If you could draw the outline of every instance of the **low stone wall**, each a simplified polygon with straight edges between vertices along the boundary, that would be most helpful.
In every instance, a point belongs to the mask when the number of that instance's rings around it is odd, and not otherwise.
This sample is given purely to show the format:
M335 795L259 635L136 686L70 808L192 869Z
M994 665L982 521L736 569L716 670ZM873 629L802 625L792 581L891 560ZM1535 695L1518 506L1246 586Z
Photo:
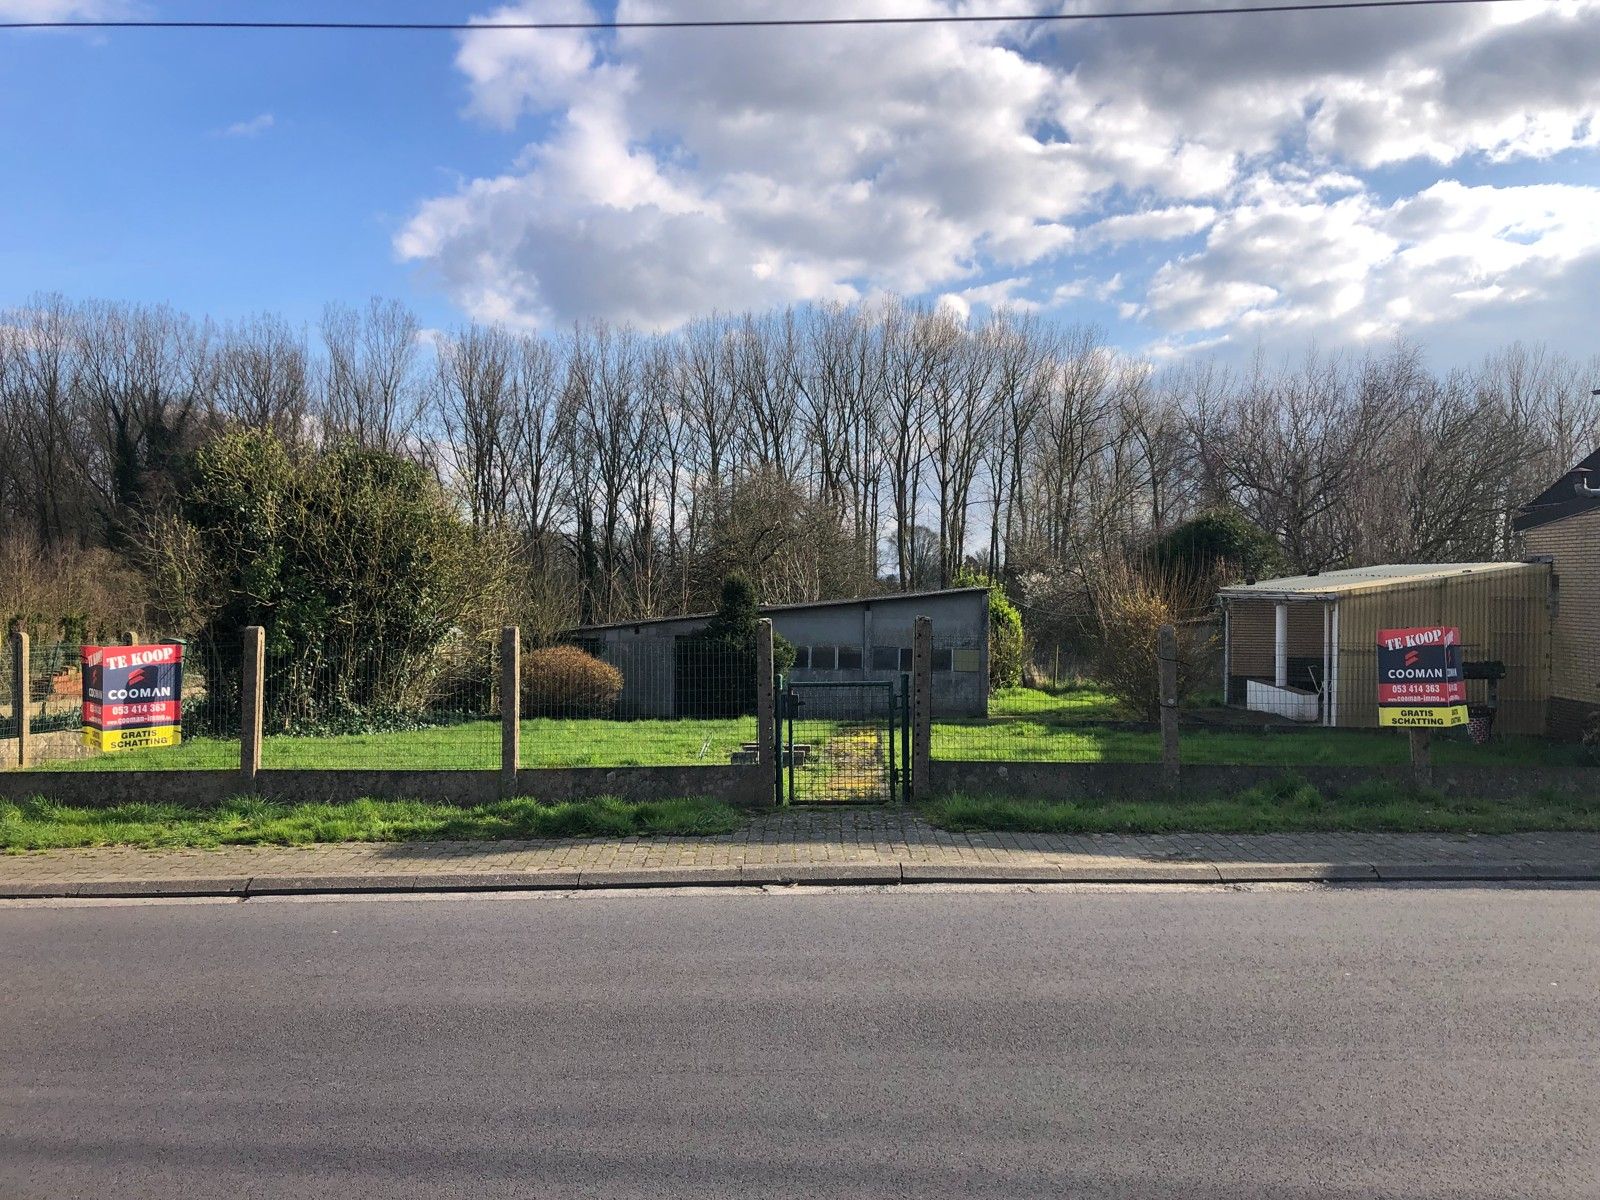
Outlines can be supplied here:
M1160 764L1074 763L1017 763L936 760L930 765L927 795L969 794L1045 799L1112 796L1136 799L1166 792ZM1531 765L1454 767L1434 766L1432 787L1446 794L1477 798L1520 796L1551 788L1567 794L1593 794L1600 790L1600 768ZM1401 783L1411 780L1410 766L1183 766L1180 790L1190 797L1233 793L1292 774L1325 791L1338 791L1375 778L1389 778Z
M768 766L712 766L526 769L517 774L517 793L549 802L611 795L636 800L692 796L714 798L749 808L773 803L772 773ZM219 771L0 771L0 798L14 799L41 796L81 806L103 806L140 801L212 806L229 797L250 791L236 773ZM254 791L266 797L290 801L344 802L364 797L420 800L467 805L491 802L501 797L499 772L440 771L263 770Z
M95 756L97 752L84 744L81 730L35 732L30 736L30 758L35 763L79 760ZM0 770L14 767L18 760L18 744L16 736L0 737Z
M612 795L634 800L694 796L708 797L744 807L771 806L774 800L774 780L772 766L732 765L635 767L545 768L519 770L517 777L518 793L546 800L561 800L601 795Z
M202 807L211 806L243 791L237 775L231 772L178 770L172 771L13 771L0 772L0 798L16 800L40 796L78 806L106 806L135 802L180 803Z

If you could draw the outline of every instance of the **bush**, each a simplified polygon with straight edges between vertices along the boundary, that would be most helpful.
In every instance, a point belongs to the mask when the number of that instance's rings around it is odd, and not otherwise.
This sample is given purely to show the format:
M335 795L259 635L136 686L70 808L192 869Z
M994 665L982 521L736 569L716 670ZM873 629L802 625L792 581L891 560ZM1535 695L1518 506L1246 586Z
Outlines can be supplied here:
M1594 714L1587 719L1581 732L1582 756L1583 761L1591 765L1600 765L1600 714Z
M1160 710L1160 683L1157 647L1160 627L1171 623L1178 633L1177 697L1180 702L1197 688L1204 677L1216 635L1195 625L1198 597L1206 595L1208 585L1183 572L1168 569L1140 568L1116 560L1107 563L1091 580L1096 626L1095 679L1134 714L1148 720L1157 720Z
M557 646L525 652L522 663L523 708L527 716L587 717L610 715L624 685L623 675L616 667L574 646Z
M1219 585L1240 580L1270 577L1284 573L1289 566L1281 548L1272 536L1257 526L1237 508L1225 507L1202 513L1174 526L1150 545L1145 554L1145 565L1156 570L1182 572L1195 577L1213 578Z
M969 567L963 567L956 575L954 587L986 586L989 590L989 684L991 692L1019 686L1022 682L1025 651L1025 642L1021 613L1002 586L985 573Z
M31 634L36 651L58 640L70 643L109 641L128 628L146 629L147 581L109 550L71 546L47 548L24 534L8 529L0 531L0 640L10 633L14 625Z
M699 718L732 717L756 712L759 609L753 585L742 575L734 574L724 581L719 609L701 632L679 637L675 643L676 701L679 715ZM774 675L788 673L795 659L794 647L775 632L773 642Z
M266 635L265 718L273 730L386 727L425 715L442 675L458 655L456 644L502 624L509 557L500 535L468 526L430 472L401 457L348 444L296 452L269 431L243 431L222 435L200 448L185 465L186 485L179 508L145 525L140 551L143 568L182 624L207 666L206 691L217 697L238 695L238 636L244 626L261 625Z

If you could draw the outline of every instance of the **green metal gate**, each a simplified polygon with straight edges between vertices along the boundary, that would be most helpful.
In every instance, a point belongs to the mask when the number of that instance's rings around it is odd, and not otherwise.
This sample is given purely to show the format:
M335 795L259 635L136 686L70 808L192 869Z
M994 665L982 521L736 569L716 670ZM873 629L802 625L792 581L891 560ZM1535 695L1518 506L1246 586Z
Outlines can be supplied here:
M801 681L779 678L776 727L771 733L776 768L775 793L778 804L900 803L908 795L910 754L909 681L904 675L897 681Z

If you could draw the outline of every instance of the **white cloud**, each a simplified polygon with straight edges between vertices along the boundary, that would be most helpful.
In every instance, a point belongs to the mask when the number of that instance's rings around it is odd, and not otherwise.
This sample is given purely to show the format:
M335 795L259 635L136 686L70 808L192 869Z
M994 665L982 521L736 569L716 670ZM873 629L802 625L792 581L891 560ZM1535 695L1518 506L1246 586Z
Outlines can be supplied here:
M1469 186L1447 179L1387 205L1365 190L1324 203L1287 192L1275 198L1264 184L1258 198L1219 219L1201 251L1165 264L1152 279L1142 313L1164 329L1182 332L1218 330L1324 332L1357 340L1508 312L1507 305L1531 306L1549 316L1600 274L1600 188L1573 185Z
M544 323L597 313L662 328L703 310L819 299L849 299L870 288L916 293L965 290L987 265L1018 266L1044 261L1072 244L1074 220L1111 178L1084 163L1083 151L1046 131L1058 79L1050 69L997 42L993 32L946 26L887 30L810 29L685 36L683 31L630 32L607 44L568 37L527 42L516 52L487 42L496 34L467 34L457 60L472 82L472 109L502 123L532 111L547 114L551 131L528 148L516 170L424 204L396 242L402 258L427 262L470 312ZM900 0L890 11L937 12L936 0ZM627 16L668 11L637 1L622 5ZM753 14L785 12L775 0L764 0Z
M1111 216L1089 227L1088 234L1097 241L1114 244L1135 241L1167 241L1194 235L1208 228L1216 219L1216 210L1208 206L1180 206Z
M1503 308L1541 280L1553 287L1590 251L1580 211L1589 189L1424 185L1410 198L1383 200L1363 173L1391 163L1532 162L1600 145L1600 74L1591 61L1600 37L1600 0L1556 0L1542 4L1087 24L1046 31L1006 25L716 31L486 32L464 34L455 60L469 87L468 118L528 131L529 144L504 170L422 203L395 240L401 258L424 265L471 316L537 326L598 315L663 329L701 312L900 291L970 304L1114 304L1168 331L1266 328L1379 330ZM1205 235L1204 249L1157 266L1148 284L1098 281L1074 255L1086 248L1126 274L1134 255L1173 252L1162 243ZM485 13L484 20L593 17L584 0L521 1ZM622 19L684 15L681 2L619 0ZM965 0L884 0L885 15L945 12ZM1555 209L1520 230L1490 228L1499 217L1539 202ZM755 17L789 14L777 0L753 0L739 11ZM847 0L825 0L807 12L851 14Z
M248 138L257 136L272 128L275 123L274 114L266 112L245 120L238 121L227 126L221 131L222 136Z

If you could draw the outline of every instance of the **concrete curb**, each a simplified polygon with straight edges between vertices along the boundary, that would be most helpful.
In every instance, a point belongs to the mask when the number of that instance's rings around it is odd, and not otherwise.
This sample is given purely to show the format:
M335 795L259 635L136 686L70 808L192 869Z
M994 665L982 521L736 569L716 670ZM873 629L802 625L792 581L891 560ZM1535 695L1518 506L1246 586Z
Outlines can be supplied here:
M554 890L565 891L614 890L673 887L913 885L931 883L1240 883L1293 882L1326 883L1600 881L1600 863L1462 862L1380 863L1243 863L1134 861L1114 864L854 863L771 864L683 868L569 870L483 873L292 876L24 882L0 883L0 899L66 898L221 897Z

